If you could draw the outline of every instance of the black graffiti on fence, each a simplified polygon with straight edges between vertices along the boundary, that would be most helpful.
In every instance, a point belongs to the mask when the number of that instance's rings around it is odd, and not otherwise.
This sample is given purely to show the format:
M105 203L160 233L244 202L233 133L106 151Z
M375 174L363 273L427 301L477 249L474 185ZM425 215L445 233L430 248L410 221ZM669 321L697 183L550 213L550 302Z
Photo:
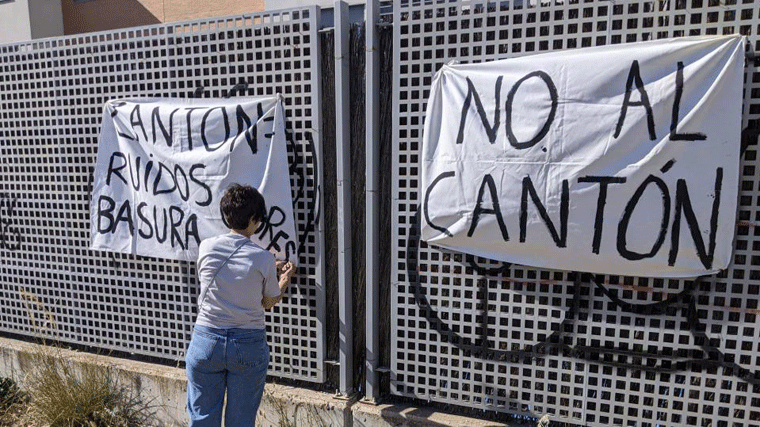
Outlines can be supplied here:
M293 160L289 166L289 176L296 176L298 180L295 193L293 196L293 202L294 206L304 195L305 177L305 171L298 173L299 166L305 169L305 165L302 165L302 159L295 141L293 132L290 128L290 122L286 120L284 128L285 132L286 142L293 155ZM316 171L316 155L314 148L313 141L310 140L311 136L309 133L307 137L308 147L313 153L313 158L315 170ZM314 177L316 180L316 172Z
M747 149L751 145L757 145L758 137L760 134L760 120L755 119L750 121L749 119L748 126L743 129L741 133L741 156L743 156Z
M736 363L728 361L726 355L717 348L709 344L710 340L705 333L707 327L699 318L695 292L701 285L706 284L705 279L709 276L700 276L696 280L686 283L686 288L679 293L663 301L649 304L633 304L621 300L592 275L589 275L592 283L609 299L624 312L642 315L663 315L674 309L680 310L690 328L689 330L693 336L695 341L709 358L695 358L677 361L677 365L681 365L680 370L685 370L687 366L714 367L720 366L729 370L737 377L751 384L760 385L760 372L754 372ZM576 346L580 351L585 348Z
M19 227L15 223L14 217L18 200L15 196L3 193L0 193L0 249L4 249L12 251L20 249L22 237Z
M705 332L706 327L699 319L694 292L704 281L700 277L679 293L663 301L649 304L633 304L621 300L590 274L575 273L574 295L570 307L559 327L544 340L513 350L504 350L490 347L488 343L488 291L485 277L477 282L482 310L479 338L474 341L457 333L437 312L427 299L427 291L422 282L419 271L419 256L420 242L419 233L421 216L419 206L407 232L406 259L407 282L412 290L415 301L432 329L436 330L447 342L459 349L483 360L499 360L517 362L522 358L538 358L546 356L552 348L562 352L564 356L617 367L660 372L684 372L690 367L722 367L738 378L754 385L760 385L760 372L754 372L733 362L721 351L710 344ZM654 315L681 312L695 341L709 358L681 358L661 353L656 354L620 348L597 348L581 345L565 344L562 335L564 330L571 328L580 315L582 277L590 277L587 281L602 290L603 294L622 311L642 315ZM646 359L659 358L659 363L655 365L618 362L593 356L601 353L616 354ZM501 274L508 265L493 269L488 269L474 263L473 258L464 258L481 275Z
M228 99L238 93L245 96L245 92L248 88L248 83L246 82L242 82L233 86L228 92L226 96L223 98Z
M311 178L312 182L311 191L313 195L307 207L307 214L306 224L300 236L299 247L297 253L302 254L309 236L315 231L321 215L320 208L321 188L318 179L319 175L317 154L318 155L311 132L306 132L306 145L307 151L311 153L313 175ZM294 202L305 196L305 176L308 172L305 163L301 168L300 184L297 188L296 195ZM291 167L291 171L296 170L295 163ZM294 163L298 160L294 155Z
M465 254L465 260L470 267L480 275L484 276L501 274L509 270L512 264L506 262L502 262L500 266L496 267L486 267L477 263L474 256L470 254Z

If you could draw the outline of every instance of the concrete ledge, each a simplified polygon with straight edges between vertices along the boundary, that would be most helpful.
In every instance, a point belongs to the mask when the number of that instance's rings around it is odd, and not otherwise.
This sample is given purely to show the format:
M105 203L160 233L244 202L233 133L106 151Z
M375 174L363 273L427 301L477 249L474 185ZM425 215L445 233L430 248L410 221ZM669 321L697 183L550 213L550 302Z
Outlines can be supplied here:
M113 369L121 383L132 388L138 393L142 401L150 405L155 414L158 426L183 426L187 424L185 411L186 393L186 377L183 369L127 360L49 347L0 337L0 376L14 379L24 389L24 377L38 361L40 357L49 355L69 360L74 368L87 364L105 366Z
M257 426L271 427L310 426L318 427L339 426L369 427L373 426L405 426L506 427L510 425L442 413L428 408L421 408L405 405L377 405L336 398L332 395L311 390L267 383L257 419ZM139 393L144 402L149 402L155 411L157 425L166 427L183 426L187 424L185 409L186 391L186 379L184 369L95 355L67 350L54 349L55 354L72 362L73 366L91 364L112 367L124 384L130 386ZM25 374L34 364L37 356L44 353L44 346L0 337L0 377L14 378L23 388Z

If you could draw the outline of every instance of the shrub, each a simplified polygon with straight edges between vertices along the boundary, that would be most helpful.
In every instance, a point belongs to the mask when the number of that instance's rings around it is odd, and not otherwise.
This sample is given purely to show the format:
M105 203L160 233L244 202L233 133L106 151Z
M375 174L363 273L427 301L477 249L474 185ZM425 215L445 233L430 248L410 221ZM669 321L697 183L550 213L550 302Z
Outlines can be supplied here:
M30 401L27 416L30 422L51 427L141 427L150 425L153 414L149 406L142 402L135 392L121 383L112 368L105 366L83 364L75 370L71 362L60 357L40 356L36 368L25 377L25 385L28 390Z
M18 401L20 396L20 392L16 383L16 382L9 378L0 378L0 410L7 410L11 406Z
M23 406L25 399L24 393L19 388L15 381L9 378L0 378L0 426L10 425L19 415L23 410Z
M55 335L57 328L54 316L32 292L20 287L19 291L25 305L31 325L41 338L40 350L32 356L34 368L25 375L23 385L28 395L28 408L24 415L25 421L35 425L43 425L49 427L143 427L153 425L154 414L151 407L141 401L138 394L127 385L123 384L112 367L85 363L81 363L76 369L70 358L66 358L57 344L48 344L42 336Z

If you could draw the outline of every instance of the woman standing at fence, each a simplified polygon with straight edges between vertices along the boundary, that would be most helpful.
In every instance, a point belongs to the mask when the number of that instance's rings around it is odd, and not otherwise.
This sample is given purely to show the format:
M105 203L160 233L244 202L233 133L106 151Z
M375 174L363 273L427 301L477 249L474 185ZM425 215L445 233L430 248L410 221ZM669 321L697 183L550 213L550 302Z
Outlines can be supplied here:
M255 244L249 239L266 219L266 208L264 199L254 187L232 184L220 201L221 212L230 228L230 233L206 239L199 245L198 270L201 287L199 298L199 311L186 358L186 369L188 381L188 410L191 427L220 427L225 390L228 396L225 417L225 427L254 426L257 411L263 394L269 358L269 348L266 341L265 318L264 310L272 307L280 301L296 268L289 262L276 263L273 255Z

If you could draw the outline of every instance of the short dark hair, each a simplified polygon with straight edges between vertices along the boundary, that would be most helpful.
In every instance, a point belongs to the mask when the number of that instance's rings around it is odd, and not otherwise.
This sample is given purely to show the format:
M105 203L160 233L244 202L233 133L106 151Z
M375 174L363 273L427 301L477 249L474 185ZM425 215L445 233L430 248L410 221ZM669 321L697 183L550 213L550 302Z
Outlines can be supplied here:
M251 186L234 183L230 185L223 196L220 201L220 210L223 218L227 226L233 229L240 230L247 228L251 218L260 222L265 222L267 215L266 204L264 199L257 189Z

